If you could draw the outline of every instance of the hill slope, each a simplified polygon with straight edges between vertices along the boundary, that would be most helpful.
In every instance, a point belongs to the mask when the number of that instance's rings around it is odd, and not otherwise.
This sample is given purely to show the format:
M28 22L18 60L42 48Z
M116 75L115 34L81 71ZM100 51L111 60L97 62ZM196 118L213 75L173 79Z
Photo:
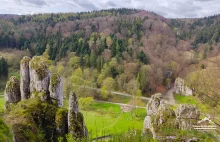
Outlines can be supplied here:
M16 48L20 50L28 50L32 55L41 55L44 53L59 66L56 67L60 69L60 74L65 77L76 72L82 72L82 79L87 80L86 84L98 87L111 86L104 89L119 90L134 94L140 89L142 93L147 94L155 92L163 92L168 85L178 76L185 77L191 72L198 71L203 63L211 57L215 57L219 55L219 50L218 46L220 32L218 32L219 22L218 23L219 16L215 16L199 19L167 19L154 13L142 10L128 9L114 9L90 12L57 14L46 14L19 16L4 15L0 16L0 48ZM68 69L62 70L65 66Z

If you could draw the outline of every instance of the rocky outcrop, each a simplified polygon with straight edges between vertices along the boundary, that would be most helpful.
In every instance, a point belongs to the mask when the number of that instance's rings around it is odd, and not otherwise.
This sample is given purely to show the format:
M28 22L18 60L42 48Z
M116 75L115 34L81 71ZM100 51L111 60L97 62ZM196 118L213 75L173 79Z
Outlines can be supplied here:
M70 134L74 137L88 137L88 132L84 122L84 119L82 113L79 112L78 105L78 100L75 93L73 92L71 92L69 96L69 102L68 119L68 130Z
M162 104L164 104L162 98L162 94L158 93L156 94L152 96L151 95L151 99L148 103L146 109L149 116L153 115L154 114L158 111L159 106Z
M177 126L175 122L175 113L169 106L165 104L162 98L162 94L159 93L152 96L151 99L147 105L147 108L146 106L148 116L145 117L144 124L144 131L147 135L151 135L154 137L152 138L157 138L157 134L160 133L160 129L161 129L164 127L169 127L176 128Z
M177 130L185 130L192 129L192 126L196 124L198 120L200 115L199 110L195 107L191 105L180 105L175 111L169 106L165 104L162 98L162 95L158 93L152 96L151 99L147 105L146 109L148 114L145 118L143 126L144 127L144 131L148 136L151 135L156 139L164 138L163 131L164 129ZM165 137L165 138L172 137L174 136L171 134Z
M46 63L42 57L37 56L30 59L29 57L25 57L22 59L20 67L21 71L21 85L16 77L11 77L9 81L7 82L4 95L5 97L5 107L6 115L5 113L6 123L10 126L13 137L13 142L25 142L30 140L35 141L57 141L61 139L65 142L67 141L66 136L69 132L74 138L79 138L88 137L88 133L84 121L83 115L79 112L78 105L78 101L75 93L71 92L69 99L69 110L65 108L62 108L63 103L63 99L62 80L60 76L56 74L50 75L50 73ZM42 135L41 132L44 132L45 135ZM13 103L16 105L9 105Z
M174 85L174 92L178 94L184 95L185 96L189 96L193 95L193 92L192 91L189 87L185 85L185 83L184 79L180 78L176 78Z
M59 107L62 107L63 105L63 90L62 81L59 75L57 74L53 74L50 79L50 84L49 89L50 93L50 97L56 101L57 101Z
M22 100L30 98L30 80L29 65L29 61L32 60L28 57L25 57L21 60L20 65L20 82L21 98Z
M177 121L178 119L179 127L180 129L184 130L189 129L187 130L192 129L192 126L197 124L198 121L200 116L200 112L199 111L195 106L191 105L181 105L175 110Z
M12 76L6 84L5 93L4 91L5 105L5 109L7 109L9 104L12 103L16 103L20 101L21 100L20 87L20 83L18 79L16 77Z
M47 66L46 62L40 57L38 56L34 56L36 57L33 57L29 64L30 76L30 93L37 92L42 92L46 94L44 95L46 96L42 97L43 101L46 101L48 98L50 78L50 73ZM32 95L32 97L36 97L34 96Z
M61 137L65 138L65 136L68 132L68 110L63 108L59 108L56 113L56 117L54 118L56 118L55 123L56 121L56 132L59 137ZM66 141L65 139L62 141Z

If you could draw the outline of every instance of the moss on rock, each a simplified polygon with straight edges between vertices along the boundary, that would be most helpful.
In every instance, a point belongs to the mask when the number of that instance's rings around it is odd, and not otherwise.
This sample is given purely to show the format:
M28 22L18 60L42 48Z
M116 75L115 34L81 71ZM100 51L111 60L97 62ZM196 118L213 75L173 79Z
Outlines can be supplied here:
M56 133L58 138L64 140L62 141L66 141L65 135L68 133L68 119L67 121L68 110L65 108L59 108L56 113L56 117L55 121L56 123L56 127L57 133Z
M0 140L6 142L12 142L12 136L8 127L0 117Z
M5 103L5 110L7 110L11 103L16 103L20 101L21 100L20 87L20 83L18 79L16 77L12 76L6 84L5 93L4 91Z
M18 94L18 90L20 89L20 83L19 79L16 78L18 77L13 76L11 77L10 78L8 82L7 82L5 91L8 92L17 92Z
M60 82L60 79L58 75L56 74L52 74L50 82L51 88L52 86L52 90L54 93L55 89Z
M56 119L55 123L56 121L56 126L60 128L61 127L65 125L63 124L67 124L64 122L68 120L67 119L68 110L64 108L59 108L56 113Z
M152 115L152 120L151 118L152 123L155 133L159 134L157 135L163 134L164 136L164 129L176 129L178 128L178 124L176 120L175 112L170 108L168 107L166 107L161 110L159 110L156 114Z
M27 67L29 64L29 60L30 62L31 58L26 56L24 57L23 58L20 62L20 65L24 66L22 67Z
M4 117L6 122L11 128L15 139L18 141L26 142L27 141L51 141L56 140L54 136L56 127L55 123L55 119L57 108L56 106L43 102L39 99L33 98L35 99L30 99L21 101L16 105L10 107L13 107L9 109L12 110L7 112L6 113Z
M35 70L38 75L39 79L41 79L41 80L47 75L48 69L47 65L43 58L39 56L34 56L30 62L30 68Z

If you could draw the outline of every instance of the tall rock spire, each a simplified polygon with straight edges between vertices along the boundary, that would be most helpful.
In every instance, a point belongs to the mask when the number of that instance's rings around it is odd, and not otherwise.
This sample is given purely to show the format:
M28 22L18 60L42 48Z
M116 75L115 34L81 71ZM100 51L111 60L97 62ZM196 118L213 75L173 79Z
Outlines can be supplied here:
M16 103L20 101L21 99L20 89L20 85L19 81L16 77L12 76L7 83L6 86L4 94L5 100L5 109L9 108L8 107L8 104L11 103Z
M71 92L69 96L69 102L68 119L68 130L70 134L74 137L80 138L84 137L88 137L88 132L84 122L84 119L82 113L79 112L78 105L78 100L75 93L73 92Z
M63 93L62 82L61 77L57 74L53 74L50 79L50 87L49 85L50 96L51 98L56 100L58 104L59 107L62 107L63 105Z
M23 57L23 58L20 63L20 82L21 98L22 100L30 98L30 80L29 65L29 61L32 60L28 57L27 56Z
M48 97L49 93L50 74L50 73L46 64L44 60L40 56L36 56L32 58L33 59L29 62L30 78L30 93L39 92L41 92L45 94L42 98L41 96L42 101L46 101ZM34 97L33 95L32 97Z

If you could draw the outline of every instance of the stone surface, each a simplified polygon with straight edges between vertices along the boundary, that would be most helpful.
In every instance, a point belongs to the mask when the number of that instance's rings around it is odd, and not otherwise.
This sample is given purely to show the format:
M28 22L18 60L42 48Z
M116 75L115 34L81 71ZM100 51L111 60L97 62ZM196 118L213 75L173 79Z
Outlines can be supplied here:
M43 92L47 95L42 98L44 102L48 97L49 91L50 76L50 73L47 66L45 62L41 57L37 56L36 56L34 57L33 57L29 64L30 76L30 93L37 92ZM32 97L34 97L33 95Z
M22 100L30 98L30 80L29 65L29 61L32 60L28 57L26 56L21 60L20 65L20 82L21 98Z
M145 117L144 124L144 131L146 134L147 135L151 135L154 137L152 138L157 138L157 133L160 133L160 129L165 127L169 128L167 127L177 128L177 124L175 121L175 113L169 106L165 104L160 93L159 93L152 96L151 99L147 105L147 112L148 116Z
M71 92L69 96L69 102L68 119L68 130L70 134L74 137L82 138L83 137L88 137L88 132L84 122L84 119L82 113L79 112L78 105L78 100L75 93L73 92Z
M178 119L179 127L180 129L184 130L188 129L192 129L194 124L195 125L196 125L198 121L200 116L200 112L199 111L195 106L191 105L181 105L175 110L177 121Z
M163 103L162 98L162 94L158 93L156 94L151 96L151 99L148 103L146 109L149 116L150 116L156 112L157 112L158 109L161 103L162 104Z
M67 118L68 114L68 110L64 108L59 108L56 113L56 121L55 119L56 125L56 134L57 132L58 136L66 138L65 137L65 136L68 132L68 122Z
M59 107L62 107L63 105L63 90L62 81L59 75L57 74L53 74L50 79L50 87L49 85L50 96L51 98L56 100L58 104Z
M36 56L31 59L28 57L24 57L21 61L20 65L21 73L21 86L19 80L15 77L11 77L9 81L7 82L4 94L5 97L6 119L7 124L11 126L11 130L13 137L13 141L17 142L30 140L35 141L59 141L61 138L63 142L67 141L66 136L69 132L75 138L79 138L88 137L88 132L84 122L83 114L79 112L78 105L78 101L75 93L71 92L69 96L69 110L65 108L62 108L63 102L63 98L62 81L60 77L56 73L51 76L45 61L43 57ZM11 103L19 103L14 105L8 105ZM42 130L46 134L44 135L41 134ZM22 102L21 100L21 92L22 93ZM21 101L20 103L17 102Z
M8 106L6 106L10 103L16 103L20 101L21 100L20 87L20 83L18 79L16 77L12 76L6 84L5 93L4 91L5 104L5 108L6 110Z
M143 126L145 134L150 137L151 136L156 137L156 133L155 133L151 119L151 116L146 116L144 120L144 126Z
M187 86L186 87L184 79L180 78L176 78L174 85L174 92L178 94L185 95L183 96L188 96L193 95L193 93L191 89Z
M70 92L69 97L69 111L72 110L77 114L79 112L78 105L78 100L76 95L75 92L71 91L73 92Z

